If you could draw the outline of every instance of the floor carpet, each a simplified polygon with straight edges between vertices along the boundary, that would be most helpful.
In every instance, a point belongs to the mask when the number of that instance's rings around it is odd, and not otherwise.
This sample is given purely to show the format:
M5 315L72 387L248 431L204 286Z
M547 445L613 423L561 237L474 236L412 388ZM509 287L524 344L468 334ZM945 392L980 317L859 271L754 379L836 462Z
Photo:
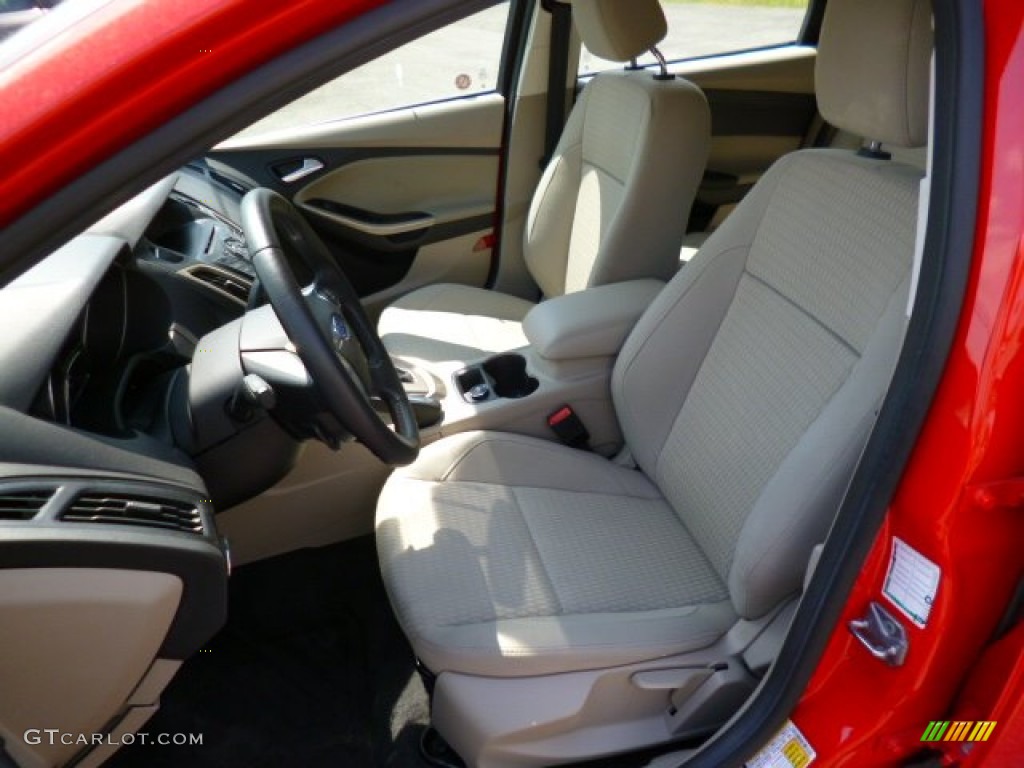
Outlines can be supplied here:
M320 549L305 550L237 569L230 581L229 623L202 651L187 661L163 695L161 709L143 729L150 734L202 733L203 746L135 745L123 748L108 765L114 768L271 768L277 766L423 768L417 747L428 718L427 698L414 666L413 655L392 614L379 575L373 541L370 537Z

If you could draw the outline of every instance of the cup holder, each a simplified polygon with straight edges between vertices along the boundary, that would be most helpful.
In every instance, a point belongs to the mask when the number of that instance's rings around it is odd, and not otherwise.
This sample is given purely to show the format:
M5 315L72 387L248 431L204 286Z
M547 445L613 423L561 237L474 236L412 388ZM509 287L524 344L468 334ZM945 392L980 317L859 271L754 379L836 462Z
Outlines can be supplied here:
M482 368L492 381L495 394L500 398L518 399L529 395L536 391L539 385L538 380L528 375L526 369L526 360L522 355L514 354L505 354L488 359L482 364Z
M539 385L538 380L528 375L526 368L526 359L520 354L503 354L491 358L478 365L472 366L457 372L454 377L458 390L467 402L478 403L496 399L517 399L525 397L536 391Z

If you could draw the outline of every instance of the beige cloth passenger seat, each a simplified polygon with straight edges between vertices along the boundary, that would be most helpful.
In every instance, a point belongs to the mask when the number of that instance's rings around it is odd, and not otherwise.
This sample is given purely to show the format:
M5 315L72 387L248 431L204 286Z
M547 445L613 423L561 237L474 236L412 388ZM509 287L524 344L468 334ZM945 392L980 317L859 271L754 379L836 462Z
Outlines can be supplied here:
M700 88L683 79L657 79L649 70L600 73L590 82L575 105L560 140L536 190L529 213L524 244L526 264L543 297L550 298L604 284L643 278L669 279L676 270L679 249L694 196L705 166L710 144L710 113ZM457 360L467 361L527 345L521 322L534 303L514 296L462 285L438 284L416 290L385 309L378 328L391 354L415 364ZM572 4L574 22L589 51L602 58L626 63L662 41L668 28L658 0L575 0Z
M558 765L705 733L726 722L757 684L744 656L763 621L773 621L800 592L811 553L826 537L845 496L901 353L915 256L922 171L916 167L847 150L811 149L791 153L774 164L687 266L655 298L621 347L610 381L611 400L635 469L549 441L498 431L466 432L427 445L415 463L392 474L379 499L376 525L381 571L395 614L419 659L436 677L430 717L438 732L470 766L497 768ZM892 148L927 144L932 29L930 0L828 0L815 73L820 113L836 126ZM714 678L691 687L691 670L717 668ZM653 684L647 673L674 669L680 676Z

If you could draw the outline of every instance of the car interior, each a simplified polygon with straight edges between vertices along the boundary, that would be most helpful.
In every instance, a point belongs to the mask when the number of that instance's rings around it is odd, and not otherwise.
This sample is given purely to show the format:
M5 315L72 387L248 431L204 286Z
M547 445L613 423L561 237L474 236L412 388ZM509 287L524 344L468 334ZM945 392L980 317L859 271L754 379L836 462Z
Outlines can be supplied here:
M417 766L676 765L725 725L753 695L775 659L876 420L902 349L920 264L927 193L933 34L929 0L813 0L793 44L667 62L659 49L669 29L660 0L510 3L499 86L476 95L228 139L134 197L0 290L0 533L6 560L0 572L0 761L19 766L342 765ZM42 723L68 733L203 733L202 744L28 743L20 735ZM616 66L582 79L574 63L582 49Z
M664 282L677 270L680 243L706 163L710 139L710 114L704 94L691 82L659 71L607 71L594 77L577 100L531 201L522 254L531 277L546 300L607 284L620 284L647 278ZM535 304L516 296L454 284L436 283L410 292L388 306L381 315L378 331L392 355L416 364L471 360L529 345L522 322ZM589 51L607 60L628 63L655 47L667 33L666 18L657 2L633 4L580 2L572 4L576 25Z

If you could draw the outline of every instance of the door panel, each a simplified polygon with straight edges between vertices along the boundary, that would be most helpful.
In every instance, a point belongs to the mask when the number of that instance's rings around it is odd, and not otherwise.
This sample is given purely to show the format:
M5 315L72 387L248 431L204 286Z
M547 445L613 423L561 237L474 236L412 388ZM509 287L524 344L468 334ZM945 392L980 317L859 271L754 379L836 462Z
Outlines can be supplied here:
M803 46L784 47L683 62L673 67L674 71L698 84L706 93L712 113L712 145L706 173L698 194L691 228L703 229L742 197L776 159L801 147L817 115L814 87L815 49Z
M403 251L410 247L431 244L489 227L493 223L495 182L499 161L495 155L428 155L392 156L354 162L320 178L294 195L294 201L315 223L328 229L347 242L358 243L384 254Z
M431 282L446 281L483 286L490 269L499 171L499 159L505 104L501 94L488 94L233 141L218 147L210 158L229 166L260 185L272 187L292 199L324 239L373 313L404 293Z

